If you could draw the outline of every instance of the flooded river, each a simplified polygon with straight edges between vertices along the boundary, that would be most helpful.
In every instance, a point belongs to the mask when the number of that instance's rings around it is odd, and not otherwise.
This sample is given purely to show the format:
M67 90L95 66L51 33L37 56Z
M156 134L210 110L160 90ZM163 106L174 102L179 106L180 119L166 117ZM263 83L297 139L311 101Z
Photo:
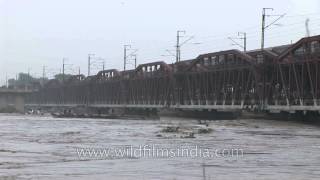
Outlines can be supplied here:
M169 118L158 120L113 120L91 119L56 119L51 117L12 115L0 115L0 179L104 179L162 179L175 180L193 179L197 180L208 179L216 180L227 179L320 179L320 127L303 123L266 120L253 120L249 119L226 121L210 121L207 126L193 120L180 120ZM79 157L79 148L98 148L103 149L119 147L150 147L154 145L158 148L171 148L176 150L180 147L207 149L213 152L221 152L213 156L207 157L194 156L182 157L128 156L124 157L118 156L93 158L93 157ZM241 149L241 155L237 156L221 156L222 149ZM164 132L165 127L179 127L179 132ZM205 133L197 133L200 128L210 128L213 132ZM194 134L194 138L189 138L190 134Z

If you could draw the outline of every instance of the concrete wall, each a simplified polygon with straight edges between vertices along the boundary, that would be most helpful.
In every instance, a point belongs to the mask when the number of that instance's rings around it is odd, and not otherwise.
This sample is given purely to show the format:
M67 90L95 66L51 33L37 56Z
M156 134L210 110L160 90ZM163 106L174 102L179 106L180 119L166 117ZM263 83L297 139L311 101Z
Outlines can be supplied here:
M0 111L7 112L5 111L11 112L11 110L9 111L7 110L14 108L14 111L21 113L24 113L25 100L24 99L24 94L20 93L0 93Z

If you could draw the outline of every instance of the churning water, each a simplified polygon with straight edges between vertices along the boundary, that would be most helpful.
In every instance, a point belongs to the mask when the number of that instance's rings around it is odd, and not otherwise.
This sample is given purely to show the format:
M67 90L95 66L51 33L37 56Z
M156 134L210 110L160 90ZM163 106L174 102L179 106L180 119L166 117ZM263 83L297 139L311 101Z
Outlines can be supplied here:
M182 179L192 179L201 180L205 178L214 180L225 179L320 179L320 130L318 126L299 123L267 120L253 120L249 119L216 121L209 122L208 127L201 125L195 120L176 120L168 118L160 120L112 120L90 119L57 119L50 117L38 116L0 115L0 179L145 179ZM150 146L154 145L158 148L174 148L182 146L203 148L212 151L226 149L243 149L241 156L218 156L204 157L196 156L180 157L126 156L100 157L96 158L90 157L79 157L79 148L105 148L131 146L137 147L146 145ZM162 130L168 127L174 127L179 130L175 132L166 132ZM211 128L212 132L202 133L197 133L200 128Z

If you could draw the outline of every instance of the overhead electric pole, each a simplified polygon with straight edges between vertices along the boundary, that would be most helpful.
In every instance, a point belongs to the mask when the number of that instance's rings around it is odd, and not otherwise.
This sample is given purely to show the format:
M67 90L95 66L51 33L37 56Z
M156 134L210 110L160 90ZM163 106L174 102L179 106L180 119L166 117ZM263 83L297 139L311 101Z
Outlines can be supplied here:
M27 80L29 84L31 80L31 75L30 74L31 68L28 68L28 75Z
M268 15L266 14L266 10L270 10L272 11L275 9L271 8L263 8L262 15L262 26L261 41L261 48L263 51L265 44L265 30L270 27L270 26L274 24L279 20L285 16L285 14L279 15ZM275 16L279 18L276 19L268 25L266 25L266 17L270 17L271 16Z
M127 58L127 52L128 48L131 48L131 45L124 45L124 72L126 70Z
M65 58L63 58L62 63L62 79L64 83L65 80Z
M102 71L106 70L105 69L105 59L100 57L101 58L96 59L99 61L100 65L102 65Z
M306 33L306 37L310 37L310 33L309 24L310 19L308 17L305 22Z
M180 48L181 47L180 42L180 38L183 37L179 34L183 33L184 34L187 32L183 30L178 30L177 33L176 49L176 62L180 62L181 56L180 58L181 53Z
M265 24L266 14L266 10L272 10L273 12L273 8L263 8L262 15L262 27L261 42L261 49L264 49L264 45L265 31Z
M44 79L45 77L45 70L46 66L43 66L42 78Z
M126 70L126 65L133 65L133 64L128 62L129 60L133 61L131 60L133 59L128 59L128 57L132 58L131 57L137 54L134 54L139 50L137 49L133 49L132 50L131 45L124 45L124 70ZM128 50L130 50L130 54L128 54Z
M133 54L132 56L134 57L134 66L136 69L137 65L137 54Z
M242 36L241 35L243 36L239 38L242 40L243 40L243 51L246 52L247 48L247 41L246 32L238 32L238 36Z
M247 46L247 42L246 33L244 32L238 32L238 36L243 36L241 37L235 38L229 37L227 38L233 42L232 46L233 45L236 45L244 49L242 50L245 52L246 52ZM243 41L243 45L239 44L235 39L239 39Z
M28 68L28 78L30 76L30 72L31 68Z
M6 88L8 88L8 76L6 72Z
M42 83L44 84L45 83L46 71L46 66L43 66L42 79Z
M96 54L88 54L88 78L90 76L91 64L91 57L95 55Z

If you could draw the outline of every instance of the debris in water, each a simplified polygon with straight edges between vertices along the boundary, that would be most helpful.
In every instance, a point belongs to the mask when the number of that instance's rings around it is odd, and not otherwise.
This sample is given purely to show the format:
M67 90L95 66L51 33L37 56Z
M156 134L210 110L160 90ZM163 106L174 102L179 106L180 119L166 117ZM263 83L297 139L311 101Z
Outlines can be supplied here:
M201 134L207 134L212 132L214 130L210 128L200 128L202 129L198 129L198 133Z
M168 126L167 127L161 130L161 132L168 133L178 133L180 128L181 127Z
M195 138L194 134L195 133L191 132L189 133L185 136L180 137L182 138Z

